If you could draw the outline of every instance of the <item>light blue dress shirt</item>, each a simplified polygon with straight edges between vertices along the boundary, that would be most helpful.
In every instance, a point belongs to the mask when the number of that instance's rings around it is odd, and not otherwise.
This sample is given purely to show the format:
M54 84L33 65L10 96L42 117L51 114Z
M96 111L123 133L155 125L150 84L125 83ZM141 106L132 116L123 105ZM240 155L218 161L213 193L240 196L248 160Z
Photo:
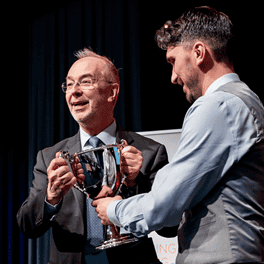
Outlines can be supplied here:
M116 129L117 125L115 119L112 124L103 131L96 135L104 144L104 145L115 144L116 142ZM88 145L87 142L91 137L91 136L80 128L80 137L82 150L85 150L89 148L92 148L92 146Z
M107 216L114 225L122 227L128 231L140 237L146 235L152 231L159 230L164 227L169 227L178 225L181 221L183 212L192 208L206 196L209 192L220 180L233 165L242 158L255 143L257 135L255 120L249 109L245 106L243 101L229 93L219 93L215 92L219 87L233 81L240 81L238 75L233 73L225 75L213 82L209 87L206 93L195 101L186 113L182 129L182 133L177 150L170 163L158 171L152 187L152 190L148 193L137 195L127 199L111 202L107 209ZM221 161L225 164L221 172L218 165ZM258 109L263 110L262 104Z

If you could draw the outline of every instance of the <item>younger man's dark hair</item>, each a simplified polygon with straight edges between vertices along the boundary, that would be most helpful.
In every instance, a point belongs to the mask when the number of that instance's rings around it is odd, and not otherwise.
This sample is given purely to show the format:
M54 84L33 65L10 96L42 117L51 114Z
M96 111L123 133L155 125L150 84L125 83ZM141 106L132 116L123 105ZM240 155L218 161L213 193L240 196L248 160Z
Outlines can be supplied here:
M197 40L206 41L213 51L216 61L218 62L229 59L227 51L228 45L233 35L232 32L232 24L228 16L208 6L202 6L193 8L185 12L181 17L174 21L167 21L156 33L155 40L160 48L166 50L171 46L184 45L184 48L189 49Z

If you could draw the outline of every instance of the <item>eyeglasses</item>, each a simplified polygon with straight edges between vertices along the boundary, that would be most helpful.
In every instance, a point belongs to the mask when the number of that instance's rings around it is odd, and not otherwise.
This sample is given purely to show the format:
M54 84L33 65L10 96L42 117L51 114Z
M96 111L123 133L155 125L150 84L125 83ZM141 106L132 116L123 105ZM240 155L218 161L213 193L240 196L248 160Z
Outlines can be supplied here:
M76 83L80 88L82 90L92 90L96 87L93 86L96 82L101 81L105 82L110 83L110 84L114 82L103 80L102 78L102 80L95 78L87 77L83 79L82 80L75 83L75 82L71 80L65 81L67 82L62 83L61 88L62 86L62 91L65 93L70 93L74 87Z

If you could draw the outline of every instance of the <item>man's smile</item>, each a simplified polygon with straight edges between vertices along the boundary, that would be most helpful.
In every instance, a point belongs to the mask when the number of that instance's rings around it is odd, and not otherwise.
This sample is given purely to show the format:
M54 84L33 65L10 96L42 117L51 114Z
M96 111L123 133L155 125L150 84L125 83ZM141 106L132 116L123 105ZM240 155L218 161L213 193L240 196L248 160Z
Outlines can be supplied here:
M79 111L83 109L89 104L89 100L82 100L78 101L72 102L69 104L71 104L72 110L77 111Z

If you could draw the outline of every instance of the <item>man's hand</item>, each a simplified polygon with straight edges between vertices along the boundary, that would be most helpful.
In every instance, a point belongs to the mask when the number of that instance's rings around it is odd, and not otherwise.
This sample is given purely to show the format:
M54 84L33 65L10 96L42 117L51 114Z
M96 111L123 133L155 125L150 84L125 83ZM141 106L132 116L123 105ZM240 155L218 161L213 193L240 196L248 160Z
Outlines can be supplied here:
M98 213L98 217L101 219L101 223L104 225L112 225L112 224L109 219L107 215L107 211L108 205L113 201L120 200L123 198L120 196L116 196L114 197L109 197L96 200L93 201L92 204L93 207L96 207L95 211Z
M110 197L114 196L114 194L113 190L106 185L103 185L101 190L97 196L93 198L93 200L97 200L101 198Z
M82 167L81 163L79 162L78 157L75 157L75 161L72 166L75 173L75 177L72 173L69 168L68 163L64 158L60 158L60 152L56 152L56 158L52 160L47 170L48 179L47 194L46 201L53 205L57 204L62 198L73 186L77 180L80 184L83 180L84 182L85 176Z
M72 169L74 173L75 178L76 176L77 181L81 186L84 180L85 182L85 176L84 171L82 167L82 165L79 160L78 156L75 156L74 159L74 163L72 165Z
M125 185L129 187L136 185L135 179L139 173L142 166L143 160L142 152L140 151L136 148L132 146L128 146L127 142L125 140L125 146L122 150L121 153L122 157L121 166L121 170L127 177L125 181Z

